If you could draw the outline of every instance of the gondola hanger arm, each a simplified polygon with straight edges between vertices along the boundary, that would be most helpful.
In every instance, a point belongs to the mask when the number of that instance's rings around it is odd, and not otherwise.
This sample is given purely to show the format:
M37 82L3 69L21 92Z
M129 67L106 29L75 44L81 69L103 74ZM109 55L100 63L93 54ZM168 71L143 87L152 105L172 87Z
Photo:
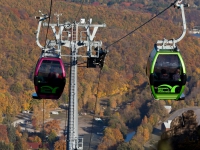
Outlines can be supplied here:
M42 16L38 17L38 16L34 18L39 20L38 27L36 33L36 42L38 46L42 49L44 49L44 46L41 45L39 41L39 38L41 26L43 21L49 18L50 17L46 14L42 14ZM40 10L39 12L41 12Z
M181 41L184 37L186 33L187 28L186 27L186 22L184 10L184 7L189 7L189 5L187 4L181 4L182 0L177 1L174 5L174 7L179 9L179 8L181 9L182 19L183 27L183 31L180 37L176 39L170 40L169 39L166 43L166 39L156 41L158 42L156 43L160 45L169 44L175 46L175 44Z

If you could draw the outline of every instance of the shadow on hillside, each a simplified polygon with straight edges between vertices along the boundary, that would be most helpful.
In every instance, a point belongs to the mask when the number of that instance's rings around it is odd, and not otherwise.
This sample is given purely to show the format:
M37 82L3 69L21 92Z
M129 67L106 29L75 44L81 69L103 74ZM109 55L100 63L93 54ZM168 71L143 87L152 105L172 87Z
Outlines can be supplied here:
M98 135L94 134L90 135L92 134L86 134L82 136L84 139L83 149L86 150L97 150L98 145L101 139L102 138Z
M147 87L149 83L147 82L143 82L142 84L138 85L134 86L136 87L131 91L132 94L136 92L137 90L140 94L146 87L147 89Z
M95 122L91 123L89 127L82 127L83 130L89 133L93 133L101 135L102 134L103 134L104 129L103 122L97 121L93 121Z

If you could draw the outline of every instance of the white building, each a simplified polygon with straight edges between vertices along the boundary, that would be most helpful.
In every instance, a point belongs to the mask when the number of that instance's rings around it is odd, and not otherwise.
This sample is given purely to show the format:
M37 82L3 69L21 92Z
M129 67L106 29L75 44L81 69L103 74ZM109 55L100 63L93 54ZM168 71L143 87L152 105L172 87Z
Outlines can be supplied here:
M167 122L163 122L162 126L161 127L162 132L168 131L170 128L172 120L168 120Z
M56 111L52 111L49 113L58 115L59 113Z
M11 124L15 127L20 124L24 124L25 122L25 120L20 119L15 121Z
M164 106L168 113L170 113L172 109L172 107L170 106L164 105L166 106Z

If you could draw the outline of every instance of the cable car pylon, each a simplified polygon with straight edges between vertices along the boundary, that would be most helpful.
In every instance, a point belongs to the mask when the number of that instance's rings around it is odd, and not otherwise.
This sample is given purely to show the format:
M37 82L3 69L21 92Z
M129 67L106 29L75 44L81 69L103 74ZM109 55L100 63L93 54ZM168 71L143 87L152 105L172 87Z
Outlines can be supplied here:
M35 18L39 19L38 28L36 34L36 42L38 46L42 49L42 53L41 58L45 55L52 56L59 55L59 58L66 57L70 57L70 77L69 102L67 127L67 131L66 150L83 150L83 138L79 137L78 132L78 82L77 78L78 70L78 57L83 57L87 58L87 68L94 68L98 66L101 68L103 67L104 61L107 51L102 49L102 41L94 41L95 35L99 27L106 27L106 24L92 24L92 19L88 19L87 23L85 19L80 19L80 22L73 22L75 23L66 22L60 25L59 18L60 15L56 14L58 22L55 24L48 24L44 22L48 17L47 15L43 15ZM39 41L39 37L40 29L43 22L43 26L48 26L52 29L55 40L48 40L48 47L43 47ZM61 50L62 46L70 48L70 55L63 54L64 52L61 55ZM86 47L86 53L79 55L78 49L82 47ZM32 96L34 98L39 98L35 92ZM65 39L64 37L63 33L65 33ZM56 30L57 27L60 30Z

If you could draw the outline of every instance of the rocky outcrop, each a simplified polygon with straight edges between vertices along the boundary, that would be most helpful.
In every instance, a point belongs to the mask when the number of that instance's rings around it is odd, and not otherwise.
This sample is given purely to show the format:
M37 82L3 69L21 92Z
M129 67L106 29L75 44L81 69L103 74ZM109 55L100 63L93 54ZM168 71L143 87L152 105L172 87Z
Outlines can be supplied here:
M175 136L186 135L193 135L194 131L195 133L198 125L198 124L196 120L197 117L193 110L189 110L186 112L182 113L182 115L177 117L173 119L171 123L170 128L168 131L162 133L164 134L161 135L161 139L168 139Z

